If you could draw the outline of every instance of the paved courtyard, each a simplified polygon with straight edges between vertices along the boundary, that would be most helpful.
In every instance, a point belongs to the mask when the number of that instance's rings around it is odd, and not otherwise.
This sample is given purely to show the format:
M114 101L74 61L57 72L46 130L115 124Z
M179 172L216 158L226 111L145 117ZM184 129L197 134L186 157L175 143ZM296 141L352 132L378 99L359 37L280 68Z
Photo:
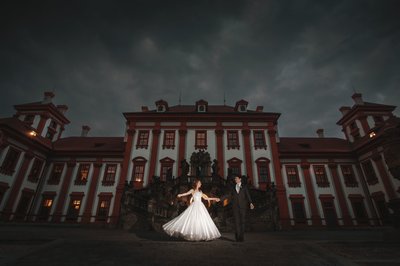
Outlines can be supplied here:
M338 231L320 230L250 233L246 234L245 242L239 243L233 241L233 235L229 233L224 233L221 239L209 242L188 242L169 238L165 235L154 232L130 232L114 229L88 228L70 225L34 225L8 224L0 223L0 265L100 265L200 265L204 266L215 265L400 265L400 231L389 228L362 230L344 230Z

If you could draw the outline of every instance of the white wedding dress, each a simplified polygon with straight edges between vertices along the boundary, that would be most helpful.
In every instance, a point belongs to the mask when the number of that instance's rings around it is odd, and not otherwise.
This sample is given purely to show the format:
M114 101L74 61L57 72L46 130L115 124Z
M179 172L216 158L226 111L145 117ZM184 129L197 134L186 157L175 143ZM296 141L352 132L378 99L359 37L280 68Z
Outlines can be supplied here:
M163 229L168 235L176 237L181 237L187 240L192 241L200 241L204 240L207 241L222 237L218 229L211 218L206 208L201 200L202 196L202 192L196 191L193 196L194 201L185 211L175 218L167 223L163 225Z

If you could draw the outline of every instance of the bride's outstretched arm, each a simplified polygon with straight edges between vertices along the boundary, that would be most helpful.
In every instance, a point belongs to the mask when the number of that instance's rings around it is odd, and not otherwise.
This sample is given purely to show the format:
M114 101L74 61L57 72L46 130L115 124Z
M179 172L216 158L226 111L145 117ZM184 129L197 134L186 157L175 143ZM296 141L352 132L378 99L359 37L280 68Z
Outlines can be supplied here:
M189 190L188 192L180 194L177 195L178 198L192 194L193 194L193 189Z
M205 200L210 200L208 201L213 200L217 202L221 201L220 200L219 198L211 198L207 196L207 195L203 193L202 196Z

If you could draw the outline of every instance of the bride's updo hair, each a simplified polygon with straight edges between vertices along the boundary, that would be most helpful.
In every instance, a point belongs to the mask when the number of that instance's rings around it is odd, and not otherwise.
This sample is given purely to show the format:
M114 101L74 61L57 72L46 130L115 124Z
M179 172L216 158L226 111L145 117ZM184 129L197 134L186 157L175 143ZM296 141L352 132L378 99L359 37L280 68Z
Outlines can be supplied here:
M200 179L196 178L194 182L193 183L192 187L195 191L197 187L197 185L200 181Z

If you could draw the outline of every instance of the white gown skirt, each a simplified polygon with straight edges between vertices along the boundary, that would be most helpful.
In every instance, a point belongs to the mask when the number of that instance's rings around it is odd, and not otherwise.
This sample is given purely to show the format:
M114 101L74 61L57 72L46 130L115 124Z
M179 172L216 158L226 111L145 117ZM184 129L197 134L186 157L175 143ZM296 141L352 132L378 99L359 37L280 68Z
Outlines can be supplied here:
M181 237L189 241L207 241L219 238L221 235L219 231L201 200L195 200L185 211L175 218L162 226L164 230L168 235L175 237Z

